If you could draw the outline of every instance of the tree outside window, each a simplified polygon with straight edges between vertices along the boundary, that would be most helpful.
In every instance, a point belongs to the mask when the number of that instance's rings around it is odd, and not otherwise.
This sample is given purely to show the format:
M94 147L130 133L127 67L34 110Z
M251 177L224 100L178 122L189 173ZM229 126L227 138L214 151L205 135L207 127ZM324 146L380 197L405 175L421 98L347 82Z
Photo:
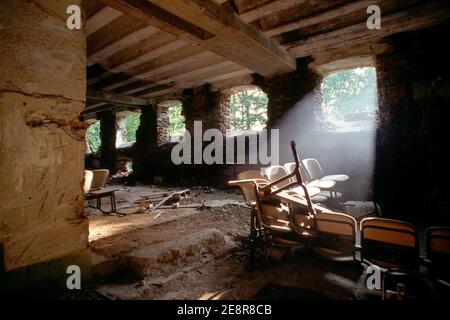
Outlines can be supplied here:
M268 99L266 94L261 89L245 89L236 93L231 96L231 123L233 130L237 131L260 130L264 128L267 122L267 111Z

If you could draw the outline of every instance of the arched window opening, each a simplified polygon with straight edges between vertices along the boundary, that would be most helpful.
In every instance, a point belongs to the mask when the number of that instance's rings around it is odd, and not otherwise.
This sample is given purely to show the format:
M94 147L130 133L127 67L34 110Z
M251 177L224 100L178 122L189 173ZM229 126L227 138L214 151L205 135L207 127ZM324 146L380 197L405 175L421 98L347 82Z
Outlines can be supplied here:
M100 131L100 121L92 121L86 131L86 140L88 148L88 154L90 150L90 152L93 153L97 152L100 148L101 144Z
M140 113L136 112L127 112L117 116L117 130L116 143L116 147L126 147L132 144L136 141L136 132L139 127L140 123Z
M249 131L255 131L263 129L266 125L268 117L267 115L268 97L262 90L256 87L241 87L233 89L233 93L231 96L231 125L234 132L239 133Z
M354 131L371 130L375 129L378 117L377 87L376 70L374 67L360 67L331 73L324 77L322 83L322 94L323 100L321 113L324 120L332 131L339 131L343 132Z
M185 129L185 119L183 115L182 114L182 103L178 101L176 103L169 106L168 109L168 113L169 123L167 131L171 141L178 140L183 136Z

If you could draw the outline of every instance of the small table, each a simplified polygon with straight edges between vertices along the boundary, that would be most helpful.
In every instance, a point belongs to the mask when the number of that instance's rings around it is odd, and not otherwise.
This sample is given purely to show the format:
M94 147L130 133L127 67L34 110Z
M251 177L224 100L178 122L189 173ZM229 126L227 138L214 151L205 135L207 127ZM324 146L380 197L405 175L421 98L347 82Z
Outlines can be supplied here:
M115 196L115 191L118 191L118 189L101 189L99 190L91 191L85 195L86 199L87 200L96 199L96 206L90 206L101 211L103 214L117 213L116 203ZM101 199L105 197L110 197L111 205L111 211L108 212L101 209Z

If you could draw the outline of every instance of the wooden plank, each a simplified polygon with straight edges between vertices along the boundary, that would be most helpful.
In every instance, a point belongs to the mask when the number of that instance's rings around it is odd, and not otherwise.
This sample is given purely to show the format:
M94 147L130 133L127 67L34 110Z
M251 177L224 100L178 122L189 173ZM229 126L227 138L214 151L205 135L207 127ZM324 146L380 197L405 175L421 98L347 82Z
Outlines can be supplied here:
M351 13L360 11L366 14L366 10L368 6L372 4L376 5L380 3L380 0L376 0L372 1L359 1L350 3L335 9L329 10L323 13L300 19L296 21L287 24L281 25L275 28L263 32L267 35L271 37L287 32L299 29L308 27L315 24L323 23L326 21Z
M145 10L142 6L146 0L98 0L108 6L120 11L129 16L146 23L168 33L178 37L183 36L187 33L183 30L174 26L170 23L161 20L152 15L152 10Z
M209 52L205 52L186 59L178 66L172 69L162 73L159 73L148 78L146 78L146 81L157 83L164 83L168 81L172 81L172 77L173 77L191 72L208 66L217 64L226 61L223 58Z
M254 8L256 9L251 10L239 15L239 19L247 23L250 23L268 15L290 8L296 5L299 5L307 1L305 0L275 0L260 7Z
M449 4L441 2L424 4L407 10L385 16L382 19L381 29L369 30L367 27L366 22L325 33L289 44L289 52L296 57L302 57L314 54L335 48L352 45L388 36L397 33L406 32L435 25L450 19L450 8Z
M149 94L147 94L141 97L148 98L157 98L168 95L178 93L182 90L181 89L177 87L173 87L168 89L162 90Z
M154 58L158 55L162 55L172 50L179 48L178 45L185 41L176 40L176 37L163 32L157 32L149 37L123 49L108 57L105 61L101 63L107 70L118 72L139 64L146 60ZM155 50L162 47L166 50L159 50L155 54ZM175 41L177 45L173 45ZM167 45L172 43L172 45L168 46Z
M129 95L118 94L102 91L97 91L87 90L87 100L102 103L106 103L118 105L135 106L148 106L148 100L137 97L127 96ZM84 109L89 111L89 108Z
M130 69L128 73L134 76L144 79L157 73L158 72L163 72L168 70L170 64L174 63L182 59L184 59L203 52L205 51L202 48L189 45L184 45L177 50L157 57L157 58L147 61Z
M148 26L140 27L136 26L136 30L132 31L128 34L125 35L110 42L102 48L96 51L89 54L88 59L88 64L90 65L94 63L100 63L107 58L115 53L141 41L158 32L154 27Z
M169 32L199 45L205 49L268 77L278 74L295 70L296 62L285 49L281 47L273 40L266 36L254 27L246 24L230 11L211 0L147 0L155 6L196 26L216 36L203 38L196 37L169 20L160 21L160 24L168 25L178 30L178 34L169 29ZM100 0L112 7L149 24L155 26L154 11L142 6L142 0Z
M108 7L105 6L86 21L86 35L88 36L93 33L97 31L122 15L123 15L123 13L112 8Z
M197 86L202 85L206 83L212 83L221 81L238 77L251 74L253 73L253 71L248 69L242 69L230 72L227 69L227 73L213 75L202 79L196 82L187 82L181 85L180 86L184 88L196 87Z
M122 15L110 23L106 25L99 30L87 37L87 55L89 56L98 51L132 33L147 26L143 22L134 20L133 18L125 15Z

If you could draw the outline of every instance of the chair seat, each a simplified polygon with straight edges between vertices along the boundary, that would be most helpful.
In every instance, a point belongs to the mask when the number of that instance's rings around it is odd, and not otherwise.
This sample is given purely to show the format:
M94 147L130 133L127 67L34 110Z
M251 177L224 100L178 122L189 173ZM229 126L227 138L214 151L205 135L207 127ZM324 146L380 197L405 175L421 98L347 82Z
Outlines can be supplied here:
M316 187L322 189L329 189L335 186L336 185L336 181L332 180L315 180L308 183L307 184L308 187Z
M326 196L322 195L318 194L320 195L316 195L312 197L311 196L311 201L314 203L323 203L327 202L330 198Z
M348 180L350 176L342 174L338 174L336 175L329 175L325 176L320 179L322 181L327 180L331 180L337 182L343 182Z
M313 187L307 186L308 193L310 197L312 197L320 193L322 191L317 187ZM296 187L290 190L295 192L301 196L305 196L305 195L304 191L302 187Z
M356 219L376 214L377 209L374 202L370 201L348 201L343 204L343 212L355 218Z

